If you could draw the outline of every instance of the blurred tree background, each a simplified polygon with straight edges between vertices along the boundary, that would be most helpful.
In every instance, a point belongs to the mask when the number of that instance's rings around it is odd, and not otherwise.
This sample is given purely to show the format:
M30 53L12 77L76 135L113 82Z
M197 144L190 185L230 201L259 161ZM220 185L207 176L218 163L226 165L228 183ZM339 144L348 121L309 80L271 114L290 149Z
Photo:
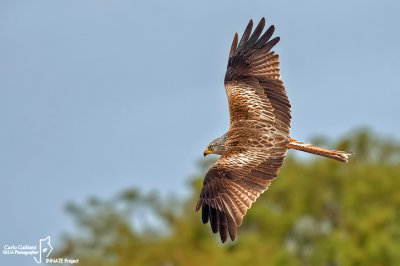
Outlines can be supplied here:
M63 245L57 248L54 257L80 258L80 265L252 265L400 265L400 156L400 145L396 141L377 136L364 128L356 131L333 144L321 138L313 138L313 143L336 149L353 151L357 154L346 164L323 158L299 159L290 153L278 176L266 193L261 196L248 212L238 232L238 240L221 245L218 235L213 235L209 226L201 223L201 213L194 210L205 173L214 161L208 160L202 166L197 176L191 179L191 196L185 199L172 197L160 198L156 193L145 195L134 189L124 191L110 199L91 198L83 206L72 203L68 204L67 210L77 223L77 232L64 236Z

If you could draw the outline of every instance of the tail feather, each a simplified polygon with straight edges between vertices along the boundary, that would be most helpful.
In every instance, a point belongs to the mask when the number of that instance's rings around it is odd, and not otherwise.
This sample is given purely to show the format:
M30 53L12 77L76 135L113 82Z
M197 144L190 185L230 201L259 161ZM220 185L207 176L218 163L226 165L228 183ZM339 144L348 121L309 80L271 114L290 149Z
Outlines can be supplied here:
M294 139L290 139L290 141L288 144L288 148L289 148L306 152L326 157L337 160L338 161L347 163L348 161L349 156L353 154L352 152L341 151L331 150L326 149L314 146L310 144L303 143Z

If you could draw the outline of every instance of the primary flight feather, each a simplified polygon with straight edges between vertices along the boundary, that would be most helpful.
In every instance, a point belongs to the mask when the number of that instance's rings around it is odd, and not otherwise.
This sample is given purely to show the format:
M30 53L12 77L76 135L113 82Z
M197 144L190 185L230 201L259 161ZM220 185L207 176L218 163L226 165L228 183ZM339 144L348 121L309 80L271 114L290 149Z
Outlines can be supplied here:
M230 122L228 131L222 136L212 141L204 151L204 156L211 153L222 155L206 174L200 196L196 206L196 211L202 209L202 220L204 224L209 222L214 233L219 232L223 244L227 240L229 235L232 241L236 239L237 227L242 224L243 218L253 202L266 190L272 181L277 175L289 148L295 149L331 158L343 162L347 162L348 157L351 153L324 149L300 142L290 137L291 106L279 74L279 56L270 50L279 42L279 37L271 39L274 31L273 24L263 33L266 18L262 18L252 33L253 21L249 22L239 43L237 33L235 34L229 55L228 64L225 79L225 88L229 104Z

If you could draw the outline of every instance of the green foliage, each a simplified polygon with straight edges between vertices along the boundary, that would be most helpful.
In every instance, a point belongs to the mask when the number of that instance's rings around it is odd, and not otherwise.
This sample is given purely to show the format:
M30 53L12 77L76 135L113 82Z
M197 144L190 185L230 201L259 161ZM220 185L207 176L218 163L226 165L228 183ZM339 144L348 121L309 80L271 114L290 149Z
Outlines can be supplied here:
M81 265L267 265L400 265L400 194L398 190L400 186L400 146L393 141L379 139L366 130L359 130L347 138L340 140L333 148L354 151L357 155L346 164L323 158L316 158L311 161L303 161L290 156L286 160L277 178L266 193L261 196L248 212L238 232L237 241L221 245L217 235L213 235L209 226L201 223L201 214L193 211L202 183L203 176L212 162L207 161L198 177L194 178L191 184L193 195L187 199L159 198L157 194L143 195L135 190L127 190L116 197L106 201L91 198L85 206L69 205L68 210L78 223L79 231L75 234L66 236L64 244L54 256L74 257L80 259ZM147 225L148 219L153 220L152 225Z

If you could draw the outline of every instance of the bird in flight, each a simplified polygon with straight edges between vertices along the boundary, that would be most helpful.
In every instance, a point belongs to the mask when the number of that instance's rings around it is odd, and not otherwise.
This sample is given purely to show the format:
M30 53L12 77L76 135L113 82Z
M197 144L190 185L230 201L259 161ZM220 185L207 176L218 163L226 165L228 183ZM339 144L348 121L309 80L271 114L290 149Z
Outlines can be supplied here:
M279 73L279 56L270 50L279 42L279 36L271 39L275 26L271 26L263 33L266 18L262 18L252 34L253 20L249 22L239 43L236 32L230 51L225 79L225 88L228 100L230 119L229 129L224 135L212 141L204 151L204 157L208 154L217 154L222 156L209 170L205 176L202 189L196 207L196 211L202 210L202 220L204 224L210 222L213 233L219 232L223 243L227 241L229 235L232 241L236 239L237 229L241 224L247 211L260 195L266 190L277 175L279 170L283 163L288 149L298 150L334 159L341 162L347 162L349 157L352 153L341 151L330 150L303 143L290 137L291 106Z

